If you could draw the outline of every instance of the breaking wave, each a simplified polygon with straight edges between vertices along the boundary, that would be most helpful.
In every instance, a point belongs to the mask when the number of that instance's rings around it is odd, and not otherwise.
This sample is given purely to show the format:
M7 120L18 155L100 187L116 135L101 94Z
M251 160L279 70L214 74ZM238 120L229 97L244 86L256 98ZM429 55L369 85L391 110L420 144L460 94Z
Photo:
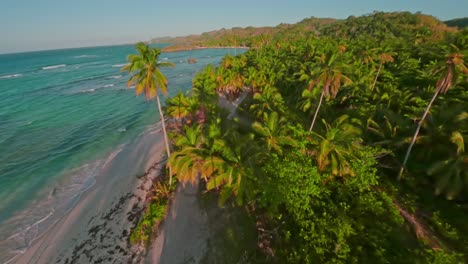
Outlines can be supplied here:
M42 67L43 70L48 70L55 69L59 68L64 67L67 65L65 64L58 64L60 65L55 65Z

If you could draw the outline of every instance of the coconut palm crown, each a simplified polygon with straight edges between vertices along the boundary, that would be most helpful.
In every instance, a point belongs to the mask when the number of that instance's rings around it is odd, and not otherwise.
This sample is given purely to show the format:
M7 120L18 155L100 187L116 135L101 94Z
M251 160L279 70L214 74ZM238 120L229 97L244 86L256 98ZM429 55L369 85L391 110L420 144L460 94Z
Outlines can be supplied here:
M145 99L150 100L156 97L162 125L167 156L170 157L170 150L164 117L159 96L159 90L165 95L167 95L167 79L164 74L160 70L161 67L171 67L176 66L170 62L162 62L158 60L158 56L161 54L161 50L156 48L152 48L142 42L138 42L135 47L138 53L139 54L133 54L128 56L128 64L121 69L123 71L127 71L132 74L127 83L128 88L135 84L135 92L137 96L144 92ZM169 165L169 175L170 177L169 184L172 185L172 170Z

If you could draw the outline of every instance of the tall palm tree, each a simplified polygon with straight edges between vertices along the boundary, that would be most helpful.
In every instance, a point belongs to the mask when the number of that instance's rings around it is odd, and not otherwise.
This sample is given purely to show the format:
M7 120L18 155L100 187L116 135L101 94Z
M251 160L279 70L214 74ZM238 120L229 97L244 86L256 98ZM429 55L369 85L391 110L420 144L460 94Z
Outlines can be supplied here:
M162 125L167 156L170 158L170 150L165 121L160 101L159 90L165 95L167 95L167 79L164 74L160 70L161 67L174 67L175 65L170 62L162 62L158 60L158 56L162 53L160 49L152 48L142 42L140 42L135 45L138 54L132 54L128 56L128 64L121 69L123 71L127 71L132 74L127 83L128 87L135 85L136 96L144 93L145 99L150 100L156 97L160 118ZM169 164L169 173L170 177L169 184L172 185L172 170Z
M394 59L390 53L384 53L386 52L379 54L379 60L380 62L378 70L374 80L373 85L372 84L371 90L374 90L377 80L380 74L382 68L385 63L389 62L393 62L394 60Z
M317 65L316 69L312 71L310 75L314 76L318 74L318 76L310 81L308 89L311 90L317 83L322 83L323 87L317 108L314 115L309 131L312 131L319 111L323 100L324 96L335 98L338 92L342 85L346 85L352 82L349 78L342 73L339 66L335 64L337 59L338 54L329 52L327 55L323 54L319 59L319 65ZM310 78L308 75L303 75L300 79L305 79Z
M442 68L435 71L435 73L439 72L443 72L441 78L437 81L436 86L435 92L424 112L422 117L418 124L417 128L408 148L401 167L399 172L398 179L401 179L403 175L403 172L409 157L414 144L415 144L417 137L426 117L428 114L433 103L437 97L439 93L445 94L449 89L455 85L458 79L459 74L468 75L468 67L464 63L463 56L461 53L455 52L447 56L444 64Z

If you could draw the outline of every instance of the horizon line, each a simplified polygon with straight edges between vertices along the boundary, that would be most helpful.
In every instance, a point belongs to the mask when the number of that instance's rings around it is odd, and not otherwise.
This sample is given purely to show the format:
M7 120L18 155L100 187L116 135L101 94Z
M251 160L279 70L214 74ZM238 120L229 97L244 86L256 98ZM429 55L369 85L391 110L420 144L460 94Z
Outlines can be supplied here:
M423 13L420 11L415 12L407 11L393 11L385 12L387 11L374 10L373 12L369 13L362 14L357 16L352 14L345 18L319 17L315 16L311 16L303 18L294 23L281 22L273 26L248 26L244 27L238 26L234 26L230 28L225 28L223 27L208 31L189 34L181 35L167 36L154 36L149 40L145 41L141 40L137 41L131 41L123 43L109 44L86 45L82 46L72 47L52 48L38 49L26 50L22 51L2 52L0 50L0 56L5 55L19 54L50 51L66 50L79 49L90 48L105 47L124 46L133 45L139 42L142 42L150 44L169 44L167 43L150 43L154 40L160 38L173 38L186 37L196 35L201 35L208 32L217 31L224 29L245 28L252 27L256 28L267 27L276 27L282 24L287 24L291 25L296 24L306 19L315 18L322 19L326 19L345 20L352 16L359 17L371 15L378 12L389 13L401 13L408 12L412 14L418 14L428 15L433 17L444 23L445 22L453 20L466 18L468 17L460 17L452 18L447 20L443 20L438 17L434 15Z

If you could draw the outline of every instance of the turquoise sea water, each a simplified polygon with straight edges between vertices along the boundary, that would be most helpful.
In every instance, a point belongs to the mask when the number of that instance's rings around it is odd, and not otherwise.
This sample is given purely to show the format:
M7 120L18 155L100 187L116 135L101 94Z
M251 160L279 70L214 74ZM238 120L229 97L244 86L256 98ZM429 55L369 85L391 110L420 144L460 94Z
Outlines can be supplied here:
M24 250L7 248L5 242L21 233L23 240L30 241L48 226L39 226L48 218L66 213L72 207L83 191L92 186L99 167L112 159L119 147L157 123L159 119L155 101L145 102L144 97L135 97L133 89L126 88L128 74L118 71L126 62L126 56L134 51L133 46L113 46L36 52L0 55L0 263L6 250ZM167 53L163 53L159 59L175 62L176 67L163 70L169 81L170 95L190 89L193 75L208 64L218 64L226 53L234 54L235 50L223 49L204 50ZM187 59L191 57L196 58L198 63L188 64ZM24 230L35 229L25 235Z

